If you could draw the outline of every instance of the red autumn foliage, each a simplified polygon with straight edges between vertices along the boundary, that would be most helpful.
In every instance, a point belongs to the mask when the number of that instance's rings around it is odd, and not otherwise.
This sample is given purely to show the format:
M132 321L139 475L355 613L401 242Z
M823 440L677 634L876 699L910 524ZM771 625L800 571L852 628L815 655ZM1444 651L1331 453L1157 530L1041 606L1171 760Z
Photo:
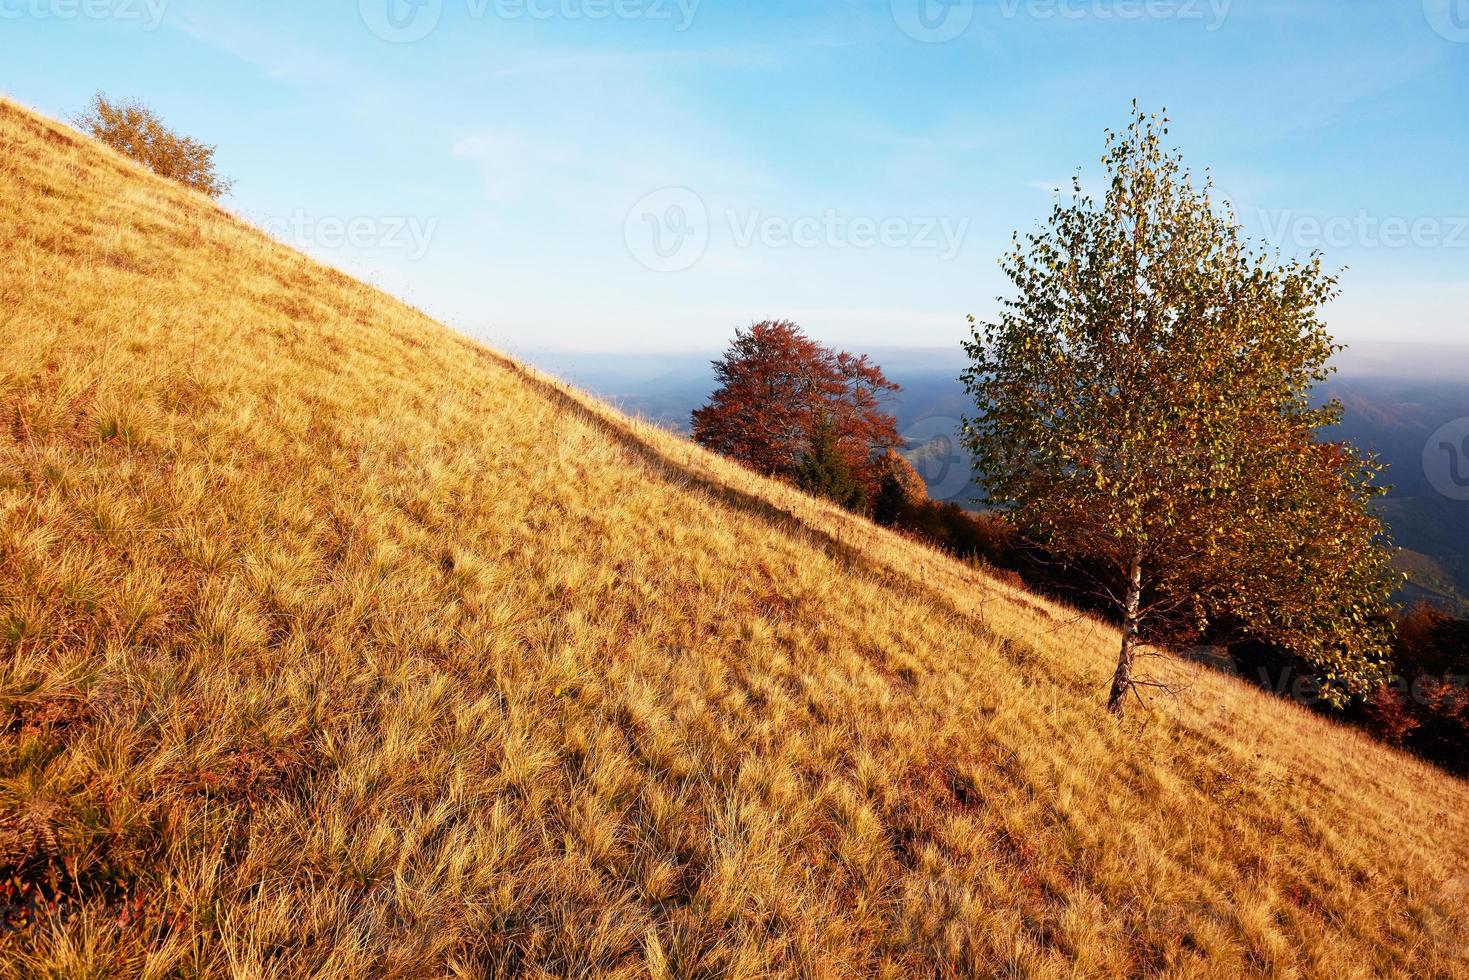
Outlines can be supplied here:
M1405 695L1386 684L1380 684L1364 704L1363 710L1371 729L1378 738L1391 745L1402 746L1410 734L1422 724L1415 715Z
M901 444L894 417L883 410L883 398L898 389L867 356L833 350L807 337L795 323L783 321L761 321L746 329L737 329L735 340L714 366L719 386L706 406L693 412L693 435L701 445L740 461L760 472L793 479L807 450L816 419L824 414L831 422L841 452L852 472L875 491L873 457Z

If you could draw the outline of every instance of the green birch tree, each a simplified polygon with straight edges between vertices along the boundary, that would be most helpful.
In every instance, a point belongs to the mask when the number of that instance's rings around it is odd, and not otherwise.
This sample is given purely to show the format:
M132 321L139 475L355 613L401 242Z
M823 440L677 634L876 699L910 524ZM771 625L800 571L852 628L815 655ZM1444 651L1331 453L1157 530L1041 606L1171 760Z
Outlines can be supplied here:
M1329 700L1366 691L1379 673L1391 639L1386 612L1398 580L1388 568L1392 550L1369 504L1385 491L1375 483L1382 466L1350 445L1323 439L1340 417L1340 404L1317 405L1311 394L1338 350L1317 313L1338 292L1318 253L1301 262L1270 255L1247 244L1231 211L1214 206L1210 179L1197 189L1177 152L1164 148L1168 118L1141 113L1135 105L1128 129L1106 135L1106 195L1097 201L1075 180L1069 202L1058 198L1043 229L1015 242L1001 264L1015 288L995 322L971 322L970 365L962 376L978 410L965 424L965 440L990 505L1008 511L1018 527L1047 550L1086 568L1122 623L1122 642L1107 702L1116 714L1141 683L1135 667L1140 644L1221 623L1289 650L1320 669Z

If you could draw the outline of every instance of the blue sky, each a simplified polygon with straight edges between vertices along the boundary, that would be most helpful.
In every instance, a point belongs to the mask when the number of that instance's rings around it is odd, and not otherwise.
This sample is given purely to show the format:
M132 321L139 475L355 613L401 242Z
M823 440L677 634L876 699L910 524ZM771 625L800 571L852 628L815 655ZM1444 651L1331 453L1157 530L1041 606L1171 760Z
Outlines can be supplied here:
M0 0L0 92L56 117L81 108L94 90L145 99L177 128L219 146L219 167L238 182L227 205L315 255L368 278L459 328L508 349L701 350L721 346L734 326L770 316L793 317L822 339L851 346L952 347L965 335L965 314L989 315L1005 285L995 263L1014 230L1028 231L1047 213L1052 188L1095 171L1105 127L1125 124L1130 100L1171 111L1173 138L1195 168L1209 167L1251 233L1296 254L1318 246L1343 273L1344 294L1327 316L1342 340L1460 341L1469 330L1469 0L890 0L786 3L722 0L347 0L302 3L174 0Z

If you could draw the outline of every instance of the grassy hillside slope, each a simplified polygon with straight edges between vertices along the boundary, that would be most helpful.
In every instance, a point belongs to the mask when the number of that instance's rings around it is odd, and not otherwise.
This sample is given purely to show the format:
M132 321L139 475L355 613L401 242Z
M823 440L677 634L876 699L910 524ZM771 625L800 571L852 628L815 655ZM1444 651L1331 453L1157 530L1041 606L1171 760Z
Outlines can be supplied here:
M1469 868L1469 788L1440 773L1225 677L1165 658L1152 665L1182 688L1119 726L1101 707L1114 633L623 417L266 238L209 203L13 104L0 102L0 970L13 975L219 975L918 976L936 974L1468 974L1462 921Z

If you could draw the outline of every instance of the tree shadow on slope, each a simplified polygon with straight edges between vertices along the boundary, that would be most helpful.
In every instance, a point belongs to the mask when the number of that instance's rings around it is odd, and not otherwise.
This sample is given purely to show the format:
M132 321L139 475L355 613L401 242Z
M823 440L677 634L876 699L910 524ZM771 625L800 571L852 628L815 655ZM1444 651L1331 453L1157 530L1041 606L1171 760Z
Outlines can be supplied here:
M721 504L758 519L771 529L798 538L833 559L843 568L883 583L900 581L922 593L926 599L952 615L974 623L982 638L993 641L997 648L1011 649L978 614L962 611L950 597L891 566L874 560L856 547L802 519L798 514L677 462L638 435L628 423L601 412L548 379L542 378L518 363L481 347L472 347L482 357L502 367L574 417L611 436L618 445L636 457L656 475L672 483L701 491ZM1050 618L1050 613L1035 606L1035 614ZM935 552L934 559L945 557Z

